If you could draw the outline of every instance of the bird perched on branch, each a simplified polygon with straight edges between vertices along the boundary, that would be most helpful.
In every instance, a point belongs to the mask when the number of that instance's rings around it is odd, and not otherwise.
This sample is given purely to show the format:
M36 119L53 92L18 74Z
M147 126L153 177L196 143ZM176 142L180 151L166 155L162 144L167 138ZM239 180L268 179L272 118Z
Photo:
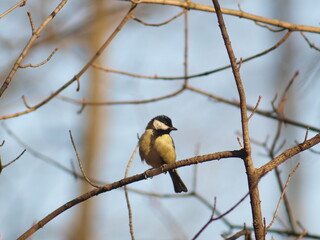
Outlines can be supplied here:
M173 127L172 122L170 118L164 115L160 115L150 120L148 124L144 133L139 140L139 150L140 156L142 161L147 161L145 162L156 169L164 164L170 164L176 162L176 155L175 148L173 140L169 134L172 130L177 130L177 128ZM187 192L188 190L178 174L177 169L169 170L169 171L174 187L175 193Z

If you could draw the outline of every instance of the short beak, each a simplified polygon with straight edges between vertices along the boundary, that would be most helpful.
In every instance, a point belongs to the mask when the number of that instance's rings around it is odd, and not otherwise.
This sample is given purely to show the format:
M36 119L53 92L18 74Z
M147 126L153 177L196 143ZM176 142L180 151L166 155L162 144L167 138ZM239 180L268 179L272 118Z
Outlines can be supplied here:
M168 129L173 130L178 130L178 129L174 127L171 127Z

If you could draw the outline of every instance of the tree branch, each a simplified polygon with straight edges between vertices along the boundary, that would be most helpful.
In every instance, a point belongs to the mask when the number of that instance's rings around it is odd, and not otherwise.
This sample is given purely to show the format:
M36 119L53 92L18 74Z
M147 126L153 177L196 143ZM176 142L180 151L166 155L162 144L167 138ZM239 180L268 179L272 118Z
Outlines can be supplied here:
M248 13L242 11L222 8L221 10L223 14L235 16L258 22L264 23L281 28L285 28L291 31L300 31L307 32L320 33L320 27L316 27L303 25L299 25L274 19L267 18ZM189 9L202 11L209 12L215 12L215 8L208 6L191 2L192 1L186 1L188 2L177 0L126 0L129 1L139 3L164 5L168 5L181 7Z
M126 178L120 180L104 186L99 188L96 188L66 203L55 210L34 225L19 237L17 240L23 240L29 237L53 219L65 211L76 205L102 193L110 191L124 186L135 182L143 180L147 178L151 178L172 169L194 164L215 160L219 160L223 158L239 158L243 157L243 152L240 150L231 151L219 152L195 157L176 162L173 164L165 164L158 168L149 169L143 173L139 174Z

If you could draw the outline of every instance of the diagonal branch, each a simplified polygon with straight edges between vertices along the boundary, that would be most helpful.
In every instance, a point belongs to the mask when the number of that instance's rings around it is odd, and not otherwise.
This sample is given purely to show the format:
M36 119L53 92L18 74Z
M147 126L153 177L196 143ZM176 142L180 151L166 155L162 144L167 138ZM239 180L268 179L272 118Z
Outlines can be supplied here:
M246 19L267 24L281 28L287 29L291 31L300 31L307 32L320 33L320 27L316 27L303 25L294 24L289 22L280 21L280 20L263 17L256 15L237 10L229 9L222 8L221 10L223 14L235 16ZM202 11L209 12L215 12L215 8L206 5L200 4L195 3L190 1L186 2L178 0L126 0L129 1L139 3L151 4L168 5L181 7L189 9Z
M81 70L75 76L44 100L36 105L24 111L0 117L0 119L6 119L20 116L34 111L41 107L50 101L55 97L61 92L72 84L73 82L78 81L82 75L86 72L94 61L98 58L111 42L120 31L130 18L133 13L134 12L137 5L138 4L132 4L128 12L118 26L110 36L102 45L98 50ZM15 71L11 71L11 72L8 77L9 81L4 83L0 90L0 97L3 92L7 87L11 80L16 70L15 68ZM22 59L16 62L15 66L18 68L23 58ZM50 15L54 15L55 12L54 12ZM2 91L1 93L1 89L3 89ZM66 0L63 1L66 2Z
M303 142L293 147L286 150L282 153L269 162L257 169L257 173L259 177L260 178L267 173L284 162L288 159L299 153L308 149L314 146L320 142L320 134L316 135L310 139Z
M58 6L55 9L43 22L38 29L33 32L31 37L13 66L10 72L6 78L0 89L0 98L9 85L20 65L22 61L25 57L31 48L31 47L40 34L43 30L53 19L56 15L64 6L67 2L69 0L62 0Z
M26 239L32 235L41 228L45 226L49 222L56 217L62 213L76 205L102 193L110 191L124 186L129 184L143 180L147 178L151 178L160 174L168 171L172 169L194 164L199 164L197 163L215 160L219 160L223 158L240 158L243 156L243 152L240 150L231 151L219 152L195 157L176 162L172 164L165 164L158 168L153 168L146 171L142 173L129 177L120 180L104 186L99 188L96 188L64 204L49 214L41 220L36 223L29 229L19 237L18 236L17 240L22 240Z

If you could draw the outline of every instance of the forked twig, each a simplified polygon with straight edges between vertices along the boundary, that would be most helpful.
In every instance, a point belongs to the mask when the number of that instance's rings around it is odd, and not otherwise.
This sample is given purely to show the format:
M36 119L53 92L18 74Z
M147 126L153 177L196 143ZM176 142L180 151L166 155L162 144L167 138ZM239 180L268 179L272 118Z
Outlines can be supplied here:
M58 48L55 48L49 56L49 57L40 63L38 64L33 64L19 65L19 68L26 68L30 67L35 68L43 65L49 61L58 50Z
M199 236L208 226L210 224L214 221L216 221L223 218L231 212L237 207L249 196L250 192L250 190L245 196L240 199L237 203L228 210L222 214L217 217L214 218L214 214L216 210L216 196L214 199L214 204L211 216L207 223L203 226L200 230L192 239L194 240L198 238Z

